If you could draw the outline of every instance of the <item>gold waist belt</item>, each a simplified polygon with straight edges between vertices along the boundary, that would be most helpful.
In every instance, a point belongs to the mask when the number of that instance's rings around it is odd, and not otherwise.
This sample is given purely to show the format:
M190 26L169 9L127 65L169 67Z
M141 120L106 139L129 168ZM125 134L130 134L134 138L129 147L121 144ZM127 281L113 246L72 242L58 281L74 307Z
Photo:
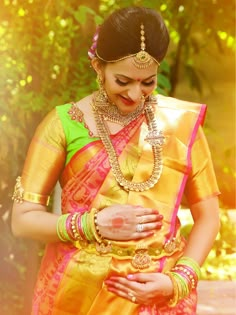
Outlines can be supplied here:
M150 247L146 245L142 244L138 244L135 246L130 246L126 248L119 246L108 241L100 243L89 243L82 241L75 242L75 247L83 249L87 252L98 253L101 255L108 255L115 256L118 258L128 258L132 259L132 264L135 268L139 269L143 269L149 267L151 263L152 258L157 257L164 253L165 254L169 255L180 249L181 241L181 237L177 237L169 240L162 246L158 248Z

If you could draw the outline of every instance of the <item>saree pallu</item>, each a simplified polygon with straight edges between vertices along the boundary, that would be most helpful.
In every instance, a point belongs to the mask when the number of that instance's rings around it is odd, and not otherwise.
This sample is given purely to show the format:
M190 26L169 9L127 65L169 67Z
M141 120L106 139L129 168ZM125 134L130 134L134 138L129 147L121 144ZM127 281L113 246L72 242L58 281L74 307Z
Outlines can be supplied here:
M35 291L32 314L36 315L96 315L100 314L107 315L119 314L130 315L153 315L196 314L197 295L195 290L174 308L165 307L158 309L155 305L147 306L135 304L130 301L117 296L107 291L104 280L112 275L125 275L140 272L164 272L171 269L182 254L186 243L180 236L180 224L177 214L185 187L194 203L217 193L217 186L215 182L208 150L200 125L203 121L205 113L205 106L166 99L159 99L158 122L166 138L166 143L163 149L163 170L160 180L153 188L143 192L128 192L120 188L111 171L107 155L100 140L89 143L75 154L65 168L60 179L62 190L62 213L85 212L94 207L99 210L114 204L124 204L139 205L156 209L164 216L162 229L157 231L153 236L141 240L124 242L112 241L110 247L100 247L96 244L89 244L77 242L73 244L59 242L48 245L42 262ZM144 117L133 122L111 137L118 156L122 172L126 178L135 182L145 181L151 175L153 164L152 147L144 141L148 131ZM199 147L204 153L204 163L198 161ZM203 188L202 184L209 173L212 181ZM194 142L197 142L195 156L191 156ZM188 185L187 178L191 177Z

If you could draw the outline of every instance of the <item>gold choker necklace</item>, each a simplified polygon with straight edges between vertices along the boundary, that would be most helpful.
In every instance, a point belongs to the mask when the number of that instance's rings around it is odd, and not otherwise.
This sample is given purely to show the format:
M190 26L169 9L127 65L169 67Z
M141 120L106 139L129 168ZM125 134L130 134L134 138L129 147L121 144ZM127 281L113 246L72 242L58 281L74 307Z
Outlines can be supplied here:
M101 116L102 115L104 120L106 120L119 124L124 127L128 125L129 123L137 118L144 113L144 101L142 101L135 111L132 112L125 115L121 113L116 105L109 102L108 97L103 95L103 93L101 97L101 92L100 92L95 96L95 100L93 102L93 107L97 113L98 112Z
M149 132L145 139L152 147L154 161L152 173L148 180L141 182L132 182L127 180L123 175L119 164L117 155L114 147L110 138L108 126L106 125L105 118L96 104L96 98L93 99L93 110L98 134L105 148L108 155L111 168L114 176L119 185L123 187L127 191L136 191L138 192L147 190L151 188L158 182L162 172L162 147L165 141L162 131L157 129L157 124L153 109L153 105L157 103L156 98L149 97L147 101L144 105L144 110L148 125Z

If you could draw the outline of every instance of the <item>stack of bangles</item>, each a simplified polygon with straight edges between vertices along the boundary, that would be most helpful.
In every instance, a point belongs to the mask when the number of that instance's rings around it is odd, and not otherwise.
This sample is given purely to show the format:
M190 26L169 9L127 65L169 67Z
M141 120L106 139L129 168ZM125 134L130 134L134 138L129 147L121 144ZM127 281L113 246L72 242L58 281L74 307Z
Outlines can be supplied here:
M168 304L171 308L177 305L179 301L187 296L191 293L191 291L197 287L198 280L200 277L200 267L196 261L188 257L183 256L177 261L175 266L169 271L165 273L165 274L169 276L173 284L173 295L171 299Z
M102 243L103 239L99 231L97 224L97 209L93 208L88 212L83 213L64 214L59 217L57 223L57 234L59 239L63 242L85 241L92 242L97 241L95 242Z

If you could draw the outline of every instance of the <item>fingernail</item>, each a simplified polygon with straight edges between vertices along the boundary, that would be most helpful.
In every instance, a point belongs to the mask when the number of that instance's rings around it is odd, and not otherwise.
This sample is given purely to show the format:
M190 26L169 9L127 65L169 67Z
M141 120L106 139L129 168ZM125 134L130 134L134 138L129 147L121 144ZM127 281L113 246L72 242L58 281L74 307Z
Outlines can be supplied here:
M128 275L127 276L128 279L133 279L135 277L131 274L130 274Z

